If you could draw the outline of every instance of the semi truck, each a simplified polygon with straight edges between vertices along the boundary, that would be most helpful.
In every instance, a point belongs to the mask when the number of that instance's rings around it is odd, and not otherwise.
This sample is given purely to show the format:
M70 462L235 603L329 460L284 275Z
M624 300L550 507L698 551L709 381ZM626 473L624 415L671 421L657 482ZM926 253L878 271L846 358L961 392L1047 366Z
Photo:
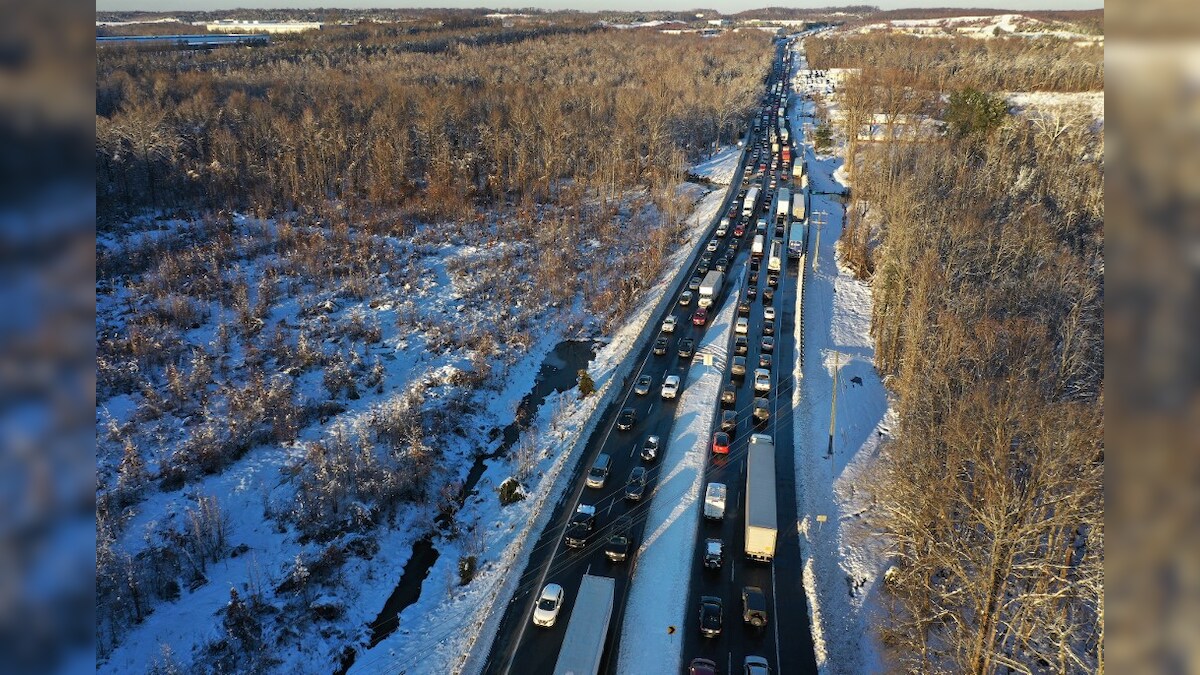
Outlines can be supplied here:
M748 218L753 215L756 204L758 200L759 192L759 187L752 187L747 191L742 208L742 216Z
M783 254L782 247L782 242L778 239L774 239L771 244L768 259L768 270L777 272L781 270Z
M750 559L770 563L775 553L777 534L777 511L775 487L775 450L772 437L765 434L752 434L749 442L746 482L745 537L745 554Z
M793 221L790 228L788 240L788 256L793 259L798 259L805 255L807 240L807 229L806 224L800 221Z
M751 257L757 260L762 258L764 254L765 239L763 234L756 234L752 243Z
M699 293L698 306L703 307L708 307L714 304L716 296L720 293L723 282L723 273L717 270L713 270L708 272L702 281L698 289Z
M806 169L806 163L798 158L792 168L792 177L797 180L801 179L805 175Z
M792 201L792 218L794 222L805 220L806 216L805 195L804 191L800 191Z
M595 675L599 672L608 632L615 596L615 582L614 578L585 574L582 579L554 670L554 675Z

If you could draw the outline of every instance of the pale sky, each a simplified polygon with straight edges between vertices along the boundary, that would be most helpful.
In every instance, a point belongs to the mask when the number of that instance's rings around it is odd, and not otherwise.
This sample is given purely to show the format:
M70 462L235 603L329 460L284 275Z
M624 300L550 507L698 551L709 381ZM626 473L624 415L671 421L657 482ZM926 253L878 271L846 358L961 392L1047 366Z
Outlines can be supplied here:
M185 10L222 10L240 8L291 8L300 9L324 7L341 9L442 7L449 8L503 8L477 0L426 0L414 2L389 2L383 0L96 0L96 11L139 10L167 12ZM540 2L528 0L518 0L513 6L549 9L575 9L583 11L614 10L631 11L679 10L701 7L727 13L733 13L760 7L826 7L832 4L825 2L791 3L784 1L770 0L761 4L724 0L592 0ZM1050 2L1034 0L983 0L979 2L965 2L953 0L865 0L857 4L877 6L885 10L903 8L946 7L977 8L981 7L1017 10L1070 10L1103 8L1103 0L1054 0Z

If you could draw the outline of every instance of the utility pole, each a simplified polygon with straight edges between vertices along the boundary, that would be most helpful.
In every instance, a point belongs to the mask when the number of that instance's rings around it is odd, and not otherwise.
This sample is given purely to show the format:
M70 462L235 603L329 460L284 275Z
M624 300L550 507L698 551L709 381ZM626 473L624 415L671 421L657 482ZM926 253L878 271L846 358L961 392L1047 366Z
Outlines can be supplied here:
M833 384L831 404L831 417L828 440L827 458L832 459L834 446L834 435L836 419L836 402L838 386L838 378L840 363L840 353L835 350L835 367L833 375Z

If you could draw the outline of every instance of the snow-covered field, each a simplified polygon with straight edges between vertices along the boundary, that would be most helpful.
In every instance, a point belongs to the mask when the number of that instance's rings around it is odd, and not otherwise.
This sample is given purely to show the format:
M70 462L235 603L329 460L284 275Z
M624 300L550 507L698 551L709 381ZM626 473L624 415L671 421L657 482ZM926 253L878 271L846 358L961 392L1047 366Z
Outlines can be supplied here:
M1104 92L1011 92L1004 95L1013 112L1033 117L1051 116L1064 121L1070 121L1073 116L1084 116L1102 125L1104 121Z
M792 374L801 385L794 390L797 504L800 514L805 588L813 618L813 639L822 673L882 673L879 643L871 629L880 610L878 582L886 559L882 541L871 524L871 504L862 502L857 488L863 471L875 460L892 424L888 396L874 368L870 328L871 295L869 286L838 265L837 243L845 217L840 204L832 195L814 193L841 193L845 187L839 180L841 158L814 154L811 147L804 149L810 175L810 223L823 212L823 227L812 226L802 295L797 298L795 335L803 337L801 355ZM799 98L789 111L792 128L798 131L810 122L811 103L801 103ZM833 457L827 455L835 372L837 381L836 426ZM797 68L806 67L801 52L795 60Z
M1030 38L1053 37L1076 41L1080 44L1104 44L1104 36L1065 30L1037 19L1019 14L1000 14L984 16L965 16L923 19L895 20L871 24L857 28L855 32L864 33L883 31L904 33L921 36L949 36L956 35L982 39L997 37L1015 37Z
M740 160L741 148L735 145L726 147L720 150L709 159L697 164L692 168L691 173L695 175L721 185L729 185L732 181Z
M690 573L693 566L703 478L709 439L724 367L728 359L727 349L740 283L729 289L726 305L705 332L689 370L663 458L658 486L646 522L644 539L635 557L637 563L628 594L628 604L621 632L618 672L639 675L644 672L647 654L654 654L652 662L660 666L662 672L678 672L682 665L681 651ZM712 355L712 365L704 365L704 354ZM669 626L675 626L677 630L669 634Z

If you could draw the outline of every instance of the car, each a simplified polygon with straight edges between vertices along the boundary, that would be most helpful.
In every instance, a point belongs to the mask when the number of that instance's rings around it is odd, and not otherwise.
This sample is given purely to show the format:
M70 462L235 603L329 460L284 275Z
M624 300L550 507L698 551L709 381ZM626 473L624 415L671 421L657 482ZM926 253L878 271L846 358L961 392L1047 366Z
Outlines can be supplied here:
M756 258L752 257L750 261L749 268L752 272L758 272L760 269L760 260Z
M559 584L549 583L543 589L533 612L532 621L535 626L544 627L554 627L565 598L564 590Z
M648 394L652 385L653 379L651 375L641 375L636 382L634 389L634 393L640 396Z
M745 377L747 368L747 356L734 356L731 362L730 370L731 378L734 379L742 379Z
M689 666L689 675L717 675L717 668L716 663L709 659L697 657L692 660Z
M624 497L626 500L639 501L642 497L645 490L647 477L645 467L637 466L632 471L625 488Z
M727 215L727 216L721 218L714 234L721 239L727 235L731 221L731 217Z
M733 410L723 410L720 426L721 431L729 432L736 430L737 422L737 411Z
M650 435L643 442L640 452L640 456L643 461L653 461L657 459L660 449L660 437L657 435Z
M664 399L675 399L678 394L680 383L680 377L677 375L667 375L664 379L661 389L661 397Z
M773 321L776 317L774 306L768 305L764 306L763 313L765 319Z
M705 543L703 563L705 568L712 569L719 569L723 564L723 540L714 538L707 538Z
M735 324L735 333L744 335L748 333L749 329L749 322L747 317L738 317Z
M743 609L743 621L757 628L761 628L767 624L767 605L765 596L761 588L754 586L745 586L742 591Z
M694 340L690 338L681 338L678 345L678 356L685 359L693 357L694 352Z
M762 331L764 335L769 336L774 336L775 332L775 325L773 320L765 320L764 322Z
M768 274L768 285L773 288L778 286L779 282L779 275L773 272Z
M775 295L776 289L770 286L769 286L763 290L763 304L766 305L772 303Z
M706 276L710 268L711 261L701 260L697 267L696 272L700 277Z
M727 247L726 258L731 265L736 258L738 248L736 244L731 242Z
M667 353L668 345L668 340L664 337L660 337L656 339L653 348L654 355L659 356L665 355Z
M777 238L782 238L784 235L784 225L781 223L777 223L775 228L774 235Z
M597 457L590 469L587 475L586 482L586 487L599 489L604 487L611 465L611 456L602 452Z
M692 303L694 296L693 292L689 290L684 290L681 294L677 303L681 306L688 306Z
M760 346L762 351L768 353L773 353L775 342L774 337L770 336L764 336L761 338L761 342Z
M728 454L729 452L731 440L728 434L724 432L719 431L714 433L712 441L712 452L716 454Z
M768 392L771 388L770 374L769 370L762 368L757 368L754 373L754 390L758 392Z
M748 352L748 337L744 335L736 335L734 341L734 352L736 356L745 356Z
M738 315L743 316L748 316L750 313L752 307L752 303L748 300L743 300L739 301L737 308Z
M626 431L631 430L637 421L637 415L633 408L627 407L620 412L617 422L617 427L619 430Z
M595 506L579 504L568 525L565 535L565 544L571 548L583 548L587 545L587 541L595 526Z
M736 407L736 400L737 396L736 391L736 386L732 384L723 386L721 397L721 406L729 408Z
M752 285L747 288L746 295L748 299L752 300L756 299L757 295L757 286Z
M769 369L772 365L772 358L771 354L764 353L760 353L759 358L759 368L765 368Z
M733 233L735 237L740 237L744 236L745 232L745 225L739 222L735 227Z
M664 320L661 329L663 333L672 333L674 332L678 321L676 316L672 315L668 315Z
M700 619L700 632L706 637L716 637L721 633L723 608L722 602L720 598L713 596L701 596Z
M755 397L753 404L753 411L752 415L754 420L761 424L769 420L770 414L769 400L762 397Z
M725 257L721 257L716 261L714 265L714 269L721 272L725 272L728 268L728 261Z
M702 326L706 324L708 315L707 308L703 307L700 307L693 313L692 320L693 325Z
M757 234L764 234L767 226L767 222L765 218L766 217L757 219L755 230Z
M693 276L689 281L688 286L688 290L693 291L698 291L700 284L701 286L702 280L700 276Z
M752 655L747 655L744 660L744 675L770 675L769 663L764 657Z
M706 246L706 252L714 252L718 249L720 242L716 239L711 239Z
M628 557L632 542L628 533L628 528L621 528L614 531L609 538L605 546L604 552L606 557L612 562L624 562Z
M759 279L759 269L751 269L748 273L748 286L757 286Z

